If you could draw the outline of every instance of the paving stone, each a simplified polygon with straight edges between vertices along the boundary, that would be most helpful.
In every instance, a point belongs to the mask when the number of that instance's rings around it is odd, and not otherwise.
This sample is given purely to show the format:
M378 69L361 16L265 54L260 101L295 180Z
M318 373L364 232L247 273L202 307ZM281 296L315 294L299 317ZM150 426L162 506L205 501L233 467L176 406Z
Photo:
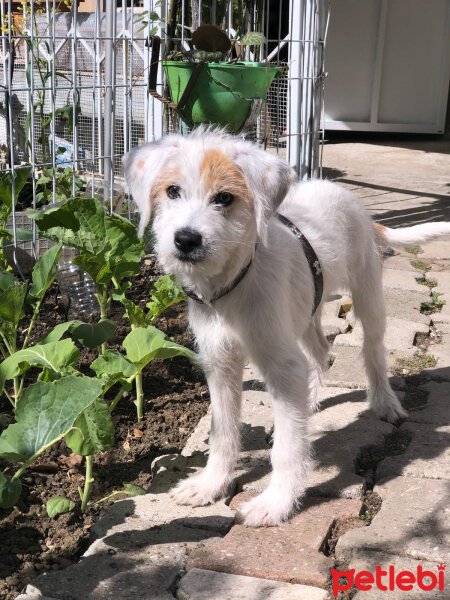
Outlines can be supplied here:
M413 422L435 424L439 426L450 425L450 382L440 383L432 381L420 387L424 390L428 392L427 404L423 409L410 412L409 416L409 420Z
M418 256L422 258L439 259L443 259L447 260L450 259L450 241L444 239L442 240L437 240L420 245L423 251Z
M396 255L385 258L383 262L383 268L388 269L407 272L410 272L413 277L418 271L411 265L411 261L414 260L414 255L410 254L404 255L396 254ZM419 276L418 274L414 276Z
M187 457L199 452L206 455L209 450L209 437L211 425L211 414L209 410L208 413L201 418L196 427L189 437L181 453L183 456Z
M418 291L390 288L388 287L383 289L385 300L387 316L393 318L404 319L415 322L429 324L431 317L421 313L420 310L421 303L429 299L429 289L422 285L423 291Z
M183 577L179 583L177 594L177 600L305 600L327 600L328 595L325 590L299 584L282 583L277 581L224 573L208 570L193 568Z
M191 456L185 456L177 454L164 455L156 458L151 465L152 475L152 482L149 489L153 494L157 494L169 492L179 481L199 471L206 465L207 457L204 453L194 452Z
M225 537L216 543L209 545L207 550L194 550L188 560L187 569L198 568L247 576L265 578L320 587L326 587L329 577L329 570L334 560L320 552L321 546L334 520L339 517L359 515L361 507L361 500L313 498L304 498L302 511L294 516L291 520L279 527L259 528L249 528L242 525L235 525ZM252 494L240 494L233 499L232 506L236 507L242 502L250 498Z
M377 478L381 479L393 476L407 476L430 479L445 479L450 480L450 426L431 424L404 422L400 428L400 432L406 432L411 436L411 440L405 452L397 456L390 456L383 460L377 467Z
M41 592L37 588L30 584L27 587L24 593L16 597L15 600L58 600L47 596L43 596Z
M437 577L439 572L436 563L423 560L419 561L408 558L382 554L383 553L373 552L360 559L353 560L348 568L354 568L356 573L363 571L367 571L375 576L377 565L388 574L390 565L394 567L395 578L401 571L409 571L417 578L419 564L424 571L430 571ZM396 585L394 591L386 590L380 590L374 583L371 590L359 591L353 596L353 600L396 600L425 600L429 599L434 600L448 600L450 597L450 579L447 572L444 579L444 590L440 591L437 584L435 589L424 592L415 582L411 591L400 590ZM388 579L388 575L381 576L381 582L385 587L389 587ZM433 581L431 577L424 577L422 582L426 585L432 585Z
M402 351L406 349L413 349L414 343L417 333L429 334L429 325L424 323L395 318L387 318L386 332L384 340L384 344L387 350L396 351ZM364 336L362 325L359 320L352 332L339 335L335 338L333 347L342 346L352 346L361 348L363 344Z
M387 556L393 555L448 564L450 557L450 531L449 527L450 501L449 494L450 486L448 481L438 480L425 480L418 478L399 477L382 481L373 489L384 499L381 508L369 527L354 529L341 536L336 547L336 559L350 565L353 560L372 556L372 552L380 552Z
M392 268L386 263L383 269L383 287L397 288L399 289L416 291L423 294L423 286L416 281L416 277L420 277L420 273L415 270L401 270Z

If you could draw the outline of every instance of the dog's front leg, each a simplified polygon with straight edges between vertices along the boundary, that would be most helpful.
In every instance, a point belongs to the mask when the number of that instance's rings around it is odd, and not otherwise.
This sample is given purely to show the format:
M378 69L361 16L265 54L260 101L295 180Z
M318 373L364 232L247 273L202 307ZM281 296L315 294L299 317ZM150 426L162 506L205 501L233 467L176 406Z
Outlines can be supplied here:
M273 472L269 485L265 491L242 506L240 511L244 518L245 524L256 527L278 525L291 515L306 487L310 461L308 431L309 404L308 399L308 362L295 341L287 341L285 345L258 344L252 353L252 358L264 376L268 391L272 397L274 418L274 441L271 457Z
M203 471L179 483L172 493L176 503L197 506L207 505L224 496L233 478L234 470L239 451L240 441L240 412L242 389L242 380L244 361L242 350L238 343L217 335L215 330L204 337L197 335L201 355L206 373L211 400L212 422L210 437L210 451L207 465Z

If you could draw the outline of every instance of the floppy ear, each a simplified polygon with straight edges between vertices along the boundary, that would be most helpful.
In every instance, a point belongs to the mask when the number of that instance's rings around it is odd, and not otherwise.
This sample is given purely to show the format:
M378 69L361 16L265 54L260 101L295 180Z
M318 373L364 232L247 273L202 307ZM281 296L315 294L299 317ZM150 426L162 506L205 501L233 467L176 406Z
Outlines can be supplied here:
M173 135L168 137L140 146L132 150L125 155L122 160L124 167L125 177L131 194L141 214L139 228L139 236L143 235L145 228L149 222L152 210L152 201L151 192L153 183L168 157L179 145L177 138Z
M267 238L267 227L269 219L274 215L287 193L291 184L295 179L295 173L288 163L275 155L269 153L248 142L237 142L235 159L238 167L244 175L249 187L249 190L253 197L258 236L265 245Z

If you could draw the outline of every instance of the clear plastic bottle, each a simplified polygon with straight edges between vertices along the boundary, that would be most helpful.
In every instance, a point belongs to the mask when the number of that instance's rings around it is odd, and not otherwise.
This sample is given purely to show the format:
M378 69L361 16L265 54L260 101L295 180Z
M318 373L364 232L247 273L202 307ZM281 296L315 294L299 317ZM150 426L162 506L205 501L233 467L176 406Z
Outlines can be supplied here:
M88 320L90 316L99 311L99 305L95 296L96 292L95 284L91 277L85 273L82 269L77 266L72 264L73 259L78 253L77 249L63 245L59 261L59 269L57 275L57 281L59 285L64 302L68 308L67 317L70 320L77 319L84 320Z

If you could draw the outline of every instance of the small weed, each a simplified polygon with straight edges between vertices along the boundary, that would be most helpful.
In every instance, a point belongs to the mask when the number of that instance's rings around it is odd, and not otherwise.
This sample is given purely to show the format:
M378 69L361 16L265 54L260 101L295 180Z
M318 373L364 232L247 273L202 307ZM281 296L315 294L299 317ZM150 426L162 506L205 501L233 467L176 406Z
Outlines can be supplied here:
M444 294L432 290L431 295L431 301L421 302L421 312L427 314L435 312L440 311L445 304L446 304L446 300L442 300L438 299Z
M426 286L430 288L433 288L437 286L437 281L435 280L428 280L424 277L419 277L421 278L415 278L418 284Z
M410 359L405 359L403 358L397 359L397 368L396 370L399 375L408 375L417 374L426 368L436 366L437 360L434 356L430 355L417 354L414 358Z
M430 270L430 266L425 263L421 261L411 261L411 264L414 268L423 272Z
M405 251L408 253L416 255L422 250L420 246L416 245L415 246L407 247L405 247Z

